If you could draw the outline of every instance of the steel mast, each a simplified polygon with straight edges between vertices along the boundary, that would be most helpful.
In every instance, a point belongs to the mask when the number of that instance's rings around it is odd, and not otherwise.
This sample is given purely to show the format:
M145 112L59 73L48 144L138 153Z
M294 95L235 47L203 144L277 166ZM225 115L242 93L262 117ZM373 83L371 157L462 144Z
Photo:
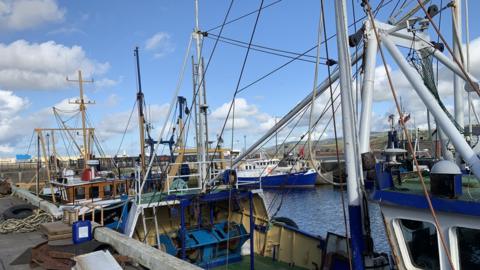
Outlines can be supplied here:
M206 100L206 91L205 87L203 59L201 55L201 51L203 44L203 36L199 26L199 19L198 0L195 0L195 28L193 34L193 36L196 42L196 79L197 85L196 89L194 87L194 94L196 110L197 129L198 131L196 135L197 157L197 162L198 160L200 165L199 172L199 176L202 182L202 191L205 191L205 185L203 182L206 178L207 170L208 148L207 112L208 106ZM199 92L195 95L195 91Z

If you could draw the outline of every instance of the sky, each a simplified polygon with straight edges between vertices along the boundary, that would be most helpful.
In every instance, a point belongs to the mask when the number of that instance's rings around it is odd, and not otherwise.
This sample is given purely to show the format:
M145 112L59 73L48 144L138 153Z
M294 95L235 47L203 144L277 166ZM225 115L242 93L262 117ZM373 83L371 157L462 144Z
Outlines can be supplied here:
M36 140L31 138L35 128L59 128L59 122L54 115L52 107L57 108L62 120L71 127L80 127L75 112L78 106L68 103L78 98L78 85L65 79L76 79L78 69L82 71L84 79L94 81L84 85L86 98L96 104L88 105L88 117L107 155L123 154L137 155L139 151L136 111L130 118L136 97L137 83L133 50L138 45L140 53L141 77L148 118L153 127L152 135L156 140L167 118L167 113L172 96L183 73L180 95L185 96L189 105L193 93L190 55L195 55L194 47L186 51L194 26L194 0L169 1L147 0L140 1L112 0L95 1L19 0L0 0L0 157L10 157L19 154L36 154ZM232 139L231 119L227 124L223 137L227 147L240 149L251 144L270 128L275 122L313 90L315 50L311 50L305 58L310 61L295 61L259 82L239 93L235 102L235 119ZM199 15L200 29L210 34L204 41L202 52L206 62L211 57L206 76L209 123L209 137L214 138L220 133L236 88L247 49L220 41L211 55L220 26L231 1L207 0L199 2ZM301 53L316 45L320 12L320 1L266 0L263 5L273 4L261 12L252 43L280 50ZM284 57L250 50L239 85L241 89L291 59ZM373 117L373 130L380 131L388 127L387 117L394 109L386 82L383 64L378 59L376 68L375 103ZM388 56L387 58L397 89L407 111L411 112L417 126L426 128L426 110ZM254 14L226 25L222 33L223 37L248 42L252 33L256 15ZM470 60L473 74L480 77L480 29L478 19L472 14L470 20L471 53ZM448 108L452 108L452 75L440 65L439 88L442 97ZM260 8L260 1L234 1L227 22ZM325 20L328 37L335 33L335 16L332 1L325 1ZM365 15L358 1L348 1L348 23ZM442 15L442 32L451 41L451 17L448 8ZM309 123L305 115L287 140L300 139ZM64 155L75 155L70 144L62 136L57 134L57 148L65 151ZM397 0L387 2L376 18L384 21L388 18ZM314 115L318 116L330 98L323 95L315 104ZM327 42L330 59L336 59L336 38ZM328 119L330 112L322 119L314 134L318 139ZM325 65L319 65L319 81L324 80L329 72ZM470 1L470 12L480 9L479 1ZM289 132L288 127L279 133L283 140ZM332 136L333 128L329 125L324 136ZM320 57L326 57L326 46L321 46ZM187 52L188 61L182 73L183 59ZM189 131L190 144L193 136L193 126ZM381 1L369 1L375 6ZM433 40L438 37L430 30ZM436 5L447 1L436 0ZM477 97L474 101L476 105L480 105ZM341 124L339 111L336 116Z

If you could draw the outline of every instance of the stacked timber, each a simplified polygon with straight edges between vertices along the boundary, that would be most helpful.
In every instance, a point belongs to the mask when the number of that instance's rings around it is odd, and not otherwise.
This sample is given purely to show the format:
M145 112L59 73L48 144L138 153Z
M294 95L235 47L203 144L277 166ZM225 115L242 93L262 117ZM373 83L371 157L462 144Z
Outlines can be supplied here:
M66 239L72 239L72 230L71 226L61 221L57 221L57 222L44 223L40 225L39 231L46 235L48 240L50 241Z

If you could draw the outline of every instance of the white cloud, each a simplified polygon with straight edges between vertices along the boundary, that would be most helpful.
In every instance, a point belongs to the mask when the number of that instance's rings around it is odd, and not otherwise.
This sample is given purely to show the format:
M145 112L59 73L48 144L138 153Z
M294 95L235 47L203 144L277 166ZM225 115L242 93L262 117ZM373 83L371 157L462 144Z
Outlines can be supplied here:
M61 34L66 35L79 34L86 35L86 33L78 28L74 27L73 27L64 26L59 28L48 32L47 34L52 35L57 35Z
M7 44L0 43L0 78L0 88L15 90L21 89L34 90L51 90L60 89L66 87L67 83L65 79L67 75L71 78L75 78L77 70L81 69L85 78L95 75L104 75L110 66L108 62L101 63L87 57L85 51L79 46L75 45L71 47L65 46L52 41L41 43L30 43L24 40L18 40L7 45ZM110 81L103 81L100 78L100 82L111 83Z
M113 107L117 105L118 103L119 98L118 95L114 94L110 94L107 98L107 99L105 103L108 107Z
M397 94L402 100L402 104L407 113L411 113L412 117L411 123L413 126L413 117L417 127L423 128L427 126L427 118L426 107L406 78L398 69L394 70L389 66L388 67L391 73L394 86ZM373 128L378 131L385 127L386 119L390 113L398 114L393 101L391 91L388 83L383 65L379 65L375 70L375 89L374 100L381 103L383 107L388 107L387 111L384 116L383 114L375 116L379 118L377 123L383 123L380 125L373 125ZM453 111L452 107L453 101L453 72L440 64L438 78L438 89L440 97L450 113L453 115ZM480 78L480 37L470 43L471 73L478 78ZM467 112L466 92L464 92L465 104L465 112ZM434 59L433 65L435 73L436 62ZM478 100L477 93L471 96ZM431 123L434 124L433 116L431 116ZM467 123L467 114L465 114L465 123ZM423 79L418 74L418 81Z
M49 23L60 22L64 20L65 10L58 7L56 0L0 0L0 28L12 30L22 30L37 27L41 25Z
M0 119L5 119L15 115L29 104L28 100L15 95L14 95L12 91L6 91L0 90Z
M8 145L0 145L0 155L1 153L8 154L12 153L14 152L14 148L7 144Z
M29 141L35 127L58 127L51 108L54 107L61 111L61 117L64 121L68 120L65 124L70 127L78 127L78 117L72 117L76 112L79 106L70 103L79 97L73 97L64 99L51 106L26 114L25 113L30 103L27 99L16 95L11 91L0 90L0 156L10 156L14 153L26 152ZM120 112L105 114L98 123L93 123L97 135L105 149L115 149L119 146L115 145L116 141L125 131L131 110ZM162 124L169 106L168 104L159 105L155 104L146 107L147 114L154 126ZM132 138L138 142L137 136L138 121L135 110L126 132ZM62 155L66 155L63 139L70 140L57 133L57 150ZM107 100L111 101L118 98L114 93ZM80 143L81 137L77 134L72 134ZM155 139L159 130L155 129L152 135ZM31 147L30 154L34 151ZM75 154L75 152L70 152L70 154Z
M97 88L105 88L112 87L116 85L123 80L122 79L121 77L119 80L115 80L107 78L102 78L102 79L94 81L96 89Z
M247 100L243 98L237 98L235 101L235 117L238 118L246 117L255 115L259 112L258 111L257 107L254 105L248 104ZM213 118L220 119L225 119L227 115L231 105L230 101L229 103L225 103L218 108L213 111L211 115ZM232 116L233 112L233 107L230 113L230 117Z
M101 119L97 126L96 131L99 137L102 141L106 141L114 136L123 134L124 132L129 133L136 132L138 127L138 119L136 110L134 111L129 124L128 119L130 118L131 110L128 111L125 111L108 114ZM146 115L148 119L154 126L164 120L169 107L169 105L167 104L160 105L156 104L151 105L147 105L146 110Z
M159 58L164 56L167 54L172 53L175 49L175 48L171 40L171 37L169 33L165 32L158 32L148 39L146 40L145 45L145 49L149 51L153 52L155 58Z
M29 117L21 117L20 113L26 109L30 105L29 101L25 98L20 97L16 95L11 91L0 90L0 154L5 153L10 153L20 141L33 132L33 128L38 126L38 124L44 120L44 113L42 112L36 114Z
M223 138L230 138L232 130L232 124L233 124L235 136L241 138L244 134L250 138L253 137L257 137L272 127L275 123L275 119L265 112L261 112L255 104L251 104L244 98L237 98L235 101L235 121L232 120L232 112L226 123ZM209 118L209 133L211 138L216 138L216 135L219 134L224 123L230 106L230 102L224 104L213 110ZM225 141L230 141L230 139Z

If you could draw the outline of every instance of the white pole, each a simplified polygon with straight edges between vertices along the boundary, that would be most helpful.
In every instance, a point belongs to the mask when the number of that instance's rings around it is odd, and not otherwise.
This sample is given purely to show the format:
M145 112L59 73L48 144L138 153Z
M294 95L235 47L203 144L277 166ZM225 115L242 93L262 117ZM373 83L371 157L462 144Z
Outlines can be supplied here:
M454 4L452 9L453 47L453 53L455 58L460 60L461 63L463 63L461 52L462 45L461 12L461 0L454 0ZM453 82L454 94L454 113L456 122L464 129L464 90L462 86L462 82L460 77L454 74ZM457 165L461 165L461 155L456 154L456 159Z
M373 97L375 73L376 58L378 46L375 36L372 31L367 30L371 28L370 21L366 21L365 28L366 26L367 39L365 43L367 47L365 54L365 59L364 76L362 84L362 103L360 120L359 139L359 149L361 154L369 152L370 148L370 140L371 120Z
M435 98L426 87L419 78L412 67L407 63L400 51L388 37L384 36L382 38L383 44L392 56L410 83L414 88L419 96L435 118L442 131L448 136L458 152L464 159L478 179L480 179L480 160L464 139L463 135L458 130L445 113L437 102Z
M354 121L355 117L352 96L351 66L348 48L348 42L346 4L346 0L337 0L335 3L335 12L338 55L338 59L342 115L342 120L344 144L345 172L347 179L347 189L350 232L352 247L352 257L353 269L364 269L363 260L364 241L363 236L363 222L361 206L361 195L359 185L361 166L357 154L355 143L355 126Z
M433 55L436 58L444 65L449 69L459 76L464 80L467 80L467 78L455 62L454 62L437 49L433 48L430 47L429 50ZM478 79L468 72L466 72L466 73L471 81L475 84L477 84L476 86L478 89ZM467 83L467 87L470 87L470 84Z
M354 131L355 129L353 123L354 117L353 115L351 85L351 71L350 58L344 55L348 55L347 38L347 34L345 24L346 17L344 13L346 4L344 2L345 0L335 1L336 18L337 26L338 65L339 67L339 72L342 114L342 119L344 142L344 151L346 168L347 182L347 188L349 199L349 203L355 205L359 205L360 201L359 200L357 176L357 167L354 144Z
M466 71L469 72L470 70L470 43L469 22L469 4L468 0L464 0L465 6L465 22L466 44ZM471 141L472 135L472 124L471 117L472 111L471 107L472 107L471 93L470 90L467 94L468 110L468 127L470 139Z

